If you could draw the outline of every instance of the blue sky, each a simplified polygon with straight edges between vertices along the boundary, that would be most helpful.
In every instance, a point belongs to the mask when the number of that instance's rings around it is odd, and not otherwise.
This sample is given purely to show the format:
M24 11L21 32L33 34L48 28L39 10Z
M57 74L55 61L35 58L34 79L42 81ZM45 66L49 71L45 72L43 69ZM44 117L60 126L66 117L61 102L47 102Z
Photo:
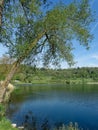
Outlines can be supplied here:
M74 67L98 67L98 0L91 0L91 4L92 10L96 12L96 17L95 15L96 20L92 25L91 31L94 35L94 39L93 40L91 44L90 42L90 49L88 50L86 50L86 48L82 46L80 46L78 42L74 41L75 49L73 51L74 56L74 60L77 62ZM8 50L0 44L0 57L2 57L2 55ZM62 63L61 62L61 67L63 68L67 68L68 66L66 63L66 62ZM55 1L57 0L53 0ZM68 1L69 3L69 0Z
M94 10L96 13L96 17L95 15L96 20L92 25L91 31L94 35L94 39L93 40L91 44L90 42L90 49L88 50L87 51L84 47L80 46L77 45L79 43L76 43L76 48L74 51L75 59L78 63L74 66L81 66L82 68L82 66L86 67L84 66L94 67L98 67L98 0L92 0L91 4L92 10Z
M98 67L98 0L91 0L91 7L93 11L95 11L96 16L95 14L96 21L92 24L91 28L91 32L94 34L94 38L92 42L90 44L89 42L90 48L89 50L86 50L86 48L82 46L81 47L77 41L74 41L75 49L73 50L74 58L75 62L76 60L76 64L72 67ZM62 67L65 68L69 66L65 63L62 63Z

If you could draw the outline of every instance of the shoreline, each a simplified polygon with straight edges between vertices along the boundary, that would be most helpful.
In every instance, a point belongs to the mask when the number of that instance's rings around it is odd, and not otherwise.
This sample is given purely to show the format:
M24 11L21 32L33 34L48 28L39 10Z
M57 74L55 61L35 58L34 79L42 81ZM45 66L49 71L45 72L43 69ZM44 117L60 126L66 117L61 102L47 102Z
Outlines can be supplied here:
M98 82L87 82L87 84L93 84L91 85L95 84L98 84Z

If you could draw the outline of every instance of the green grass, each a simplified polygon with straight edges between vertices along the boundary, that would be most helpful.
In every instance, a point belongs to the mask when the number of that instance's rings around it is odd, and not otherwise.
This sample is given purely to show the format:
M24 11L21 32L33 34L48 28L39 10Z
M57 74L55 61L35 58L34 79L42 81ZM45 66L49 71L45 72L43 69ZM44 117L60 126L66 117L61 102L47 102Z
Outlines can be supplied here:
M5 113L6 107L4 105L0 104L0 130L17 130L17 129L12 127L11 124L11 122L7 119L5 117Z
M79 78L73 79L54 79L50 78L48 79L47 77L43 77L40 79L32 79L30 82L26 81L28 82L20 81L19 80L18 84L30 83L37 84L62 84L60 83L67 84L86 84L90 82L95 82L93 80L89 78L90 79L85 79L87 78L83 79ZM14 81L13 79L13 83L16 83Z
M5 115L5 110L6 110L4 105L1 105L0 103L0 122Z
M17 128L13 128L10 121L8 120L7 120L4 116L0 122L0 130L19 130Z

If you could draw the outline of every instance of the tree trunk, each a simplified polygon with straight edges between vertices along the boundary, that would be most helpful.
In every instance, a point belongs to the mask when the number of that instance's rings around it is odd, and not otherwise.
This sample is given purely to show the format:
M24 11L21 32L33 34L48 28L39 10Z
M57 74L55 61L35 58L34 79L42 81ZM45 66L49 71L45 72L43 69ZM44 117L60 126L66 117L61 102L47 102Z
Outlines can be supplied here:
M2 103L5 99L8 85L10 82L13 76L18 68L20 64L20 61L18 59L13 65L10 71L2 85L3 89L4 87L4 92L2 98Z
M3 8L4 0L0 0L0 27L2 24L2 14Z
M5 90L5 91L3 95L2 100L6 99L5 98L8 85L16 71L20 65L21 63L28 55L35 46L40 39L44 36L45 32L44 30L44 32L39 34L37 37L38 38L34 38L36 39L31 43L31 46L30 44L26 50L25 54L21 57L15 62L14 62L12 67L10 71L2 85L3 88L4 86Z
M15 62L14 63L11 69L4 82L2 86L2 87L6 88L8 85L13 76L20 64L20 61L18 60Z

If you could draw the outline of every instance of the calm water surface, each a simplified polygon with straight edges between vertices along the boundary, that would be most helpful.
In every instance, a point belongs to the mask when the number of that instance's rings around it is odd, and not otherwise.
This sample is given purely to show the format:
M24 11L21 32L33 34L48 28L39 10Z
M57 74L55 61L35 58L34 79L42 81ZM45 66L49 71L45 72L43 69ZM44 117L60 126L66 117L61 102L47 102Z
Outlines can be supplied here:
M53 127L62 124L69 124L69 122L73 122L73 123L77 122L79 126L80 127L84 129L82 130L98 130L98 85L73 85L75 86L69 85L70 86L62 85L37 85L29 86L29 87L24 85L19 87L21 89L17 89L17 92L13 93L12 97L10 98L12 99L8 107L7 113L7 117L14 123L21 125L28 120L29 123L32 123L32 119L34 124L35 123L39 129L41 128L44 123L48 124L48 127L52 128Z

